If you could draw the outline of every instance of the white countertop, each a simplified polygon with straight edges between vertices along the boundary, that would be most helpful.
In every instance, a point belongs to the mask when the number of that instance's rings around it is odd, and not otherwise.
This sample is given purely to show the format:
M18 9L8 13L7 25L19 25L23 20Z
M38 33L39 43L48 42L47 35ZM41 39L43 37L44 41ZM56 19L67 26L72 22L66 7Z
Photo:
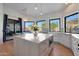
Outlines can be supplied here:
M78 39L79 39L79 34L70 34L73 36Z
M79 39L79 34L74 34L70 33L72 34L68 33L64 33L67 34L69 34L78 39Z
M54 34L50 34L38 33L38 39L35 39L33 33L27 33L20 35L16 35L15 37L24 39L30 41L37 43L39 43L43 41L49 37L53 35Z

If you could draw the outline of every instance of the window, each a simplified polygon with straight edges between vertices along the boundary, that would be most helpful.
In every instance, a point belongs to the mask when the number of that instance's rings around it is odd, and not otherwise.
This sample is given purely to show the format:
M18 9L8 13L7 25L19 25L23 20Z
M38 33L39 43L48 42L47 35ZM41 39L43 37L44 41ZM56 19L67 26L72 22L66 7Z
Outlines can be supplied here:
M46 21L44 20L40 20L42 21L37 21L37 25L39 28L39 32L42 32L46 30Z
M20 21L19 20L15 20L15 33L20 33Z
M78 17L79 19L79 14L77 13L75 13L71 15L65 17L65 32L70 33L70 32L74 33L79 32L79 27L78 29L79 24L79 20Z
M14 32L12 33L16 32L13 30L15 30L14 25L14 19L8 19L7 22L6 29L7 27L6 31L7 29L6 33Z
M27 32L31 32L32 30L32 26L34 23L34 21L25 21L24 24L24 31Z
M49 30L52 31L59 31L60 27L60 18L56 18L58 19L50 19L49 22Z

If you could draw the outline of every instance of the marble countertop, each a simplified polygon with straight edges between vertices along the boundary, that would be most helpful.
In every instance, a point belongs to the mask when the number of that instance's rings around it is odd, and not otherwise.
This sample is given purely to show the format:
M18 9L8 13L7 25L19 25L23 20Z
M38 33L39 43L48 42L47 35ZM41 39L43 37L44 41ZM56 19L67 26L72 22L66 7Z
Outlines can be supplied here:
M37 39L35 39L33 33L27 33L20 35L16 35L15 37L23 39L37 43L39 43L43 41L53 35L54 34L50 34L38 33L38 35Z
M79 34L73 34L71 33L72 34L68 33L67 33L65 34L69 34L76 38L79 39Z
M70 34L73 36L78 39L79 39L79 34Z

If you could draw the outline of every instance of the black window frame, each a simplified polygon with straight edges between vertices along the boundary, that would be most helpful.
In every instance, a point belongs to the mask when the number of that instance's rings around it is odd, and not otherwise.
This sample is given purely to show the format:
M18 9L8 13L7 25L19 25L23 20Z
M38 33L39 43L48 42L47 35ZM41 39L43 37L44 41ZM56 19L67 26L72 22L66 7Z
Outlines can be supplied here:
M75 12L77 13L74 13L64 17L64 31L65 33L69 33L70 32L66 32L66 18L74 15L79 14L79 12Z
M25 27L25 23L27 22L31 22L35 23L35 21L24 21L24 32L26 32Z
M45 21L46 23L46 20L38 20L40 21L36 21L36 24L39 22Z
M49 32L60 32L61 28L61 23L60 18L55 18L53 19L49 19ZM53 20L59 20L59 31L51 31L50 22L51 21Z

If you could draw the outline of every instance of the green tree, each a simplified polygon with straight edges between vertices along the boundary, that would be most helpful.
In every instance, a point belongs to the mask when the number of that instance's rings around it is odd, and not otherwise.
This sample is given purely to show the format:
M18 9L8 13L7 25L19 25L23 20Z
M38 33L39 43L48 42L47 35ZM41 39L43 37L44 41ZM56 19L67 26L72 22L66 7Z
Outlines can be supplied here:
M58 27L58 25L54 23L51 23L50 27L52 28L50 29L56 29L54 28Z
M46 28L46 23L44 23L46 22L42 23L42 28Z

